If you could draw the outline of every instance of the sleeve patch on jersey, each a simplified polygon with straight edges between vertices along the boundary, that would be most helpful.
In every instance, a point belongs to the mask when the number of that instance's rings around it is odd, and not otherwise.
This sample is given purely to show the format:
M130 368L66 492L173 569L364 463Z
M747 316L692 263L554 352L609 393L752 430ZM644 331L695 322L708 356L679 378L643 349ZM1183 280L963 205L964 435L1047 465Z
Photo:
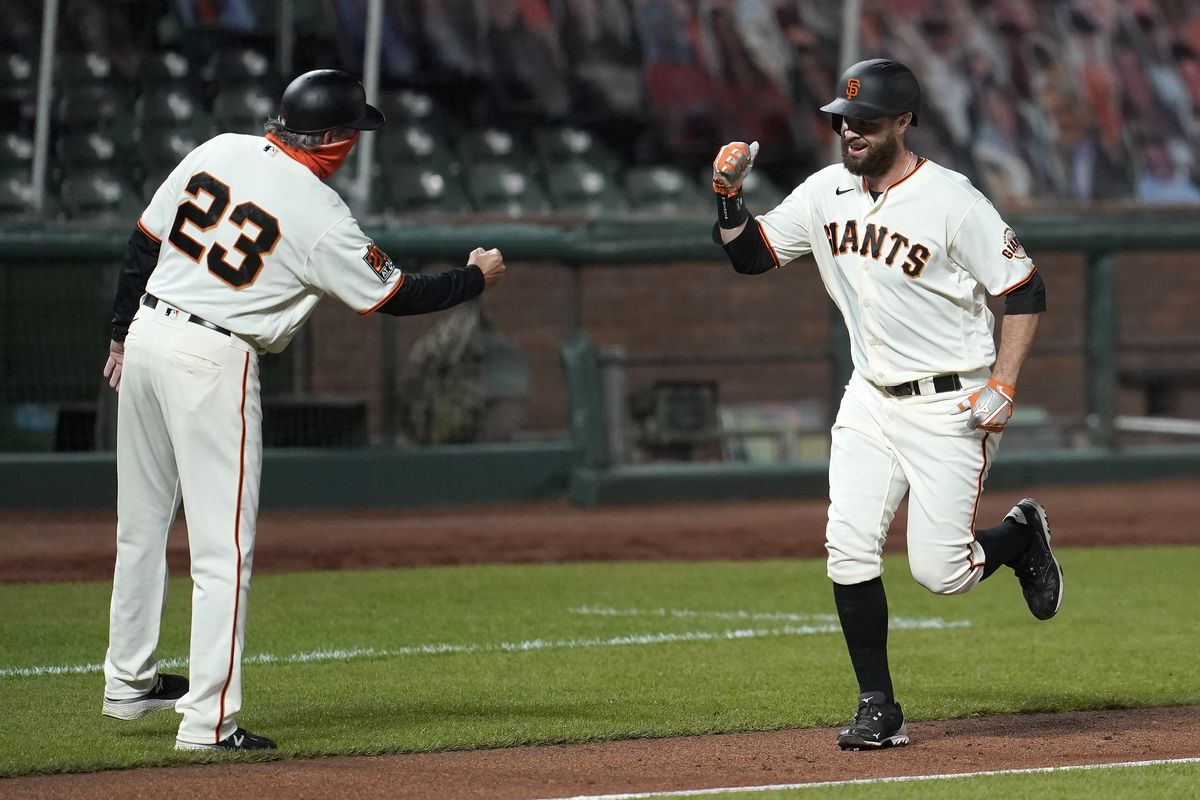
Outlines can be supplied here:
M369 244L363 257L364 261L380 279L385 284L395 270L395 265L388 255L374 244Z
M1015 258L1022 260L1027 258L1026 253L1015 233L1011 228L1006 228L1004 234L1004 248L1001 254L1010 260Z

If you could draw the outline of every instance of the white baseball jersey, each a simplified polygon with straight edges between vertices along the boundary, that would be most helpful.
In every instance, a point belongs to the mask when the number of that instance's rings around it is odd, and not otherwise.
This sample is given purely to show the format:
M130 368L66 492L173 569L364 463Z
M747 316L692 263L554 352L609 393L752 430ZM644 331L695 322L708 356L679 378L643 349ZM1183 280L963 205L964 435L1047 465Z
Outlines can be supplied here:
M210 140L185 157L157 191L138 222L143 231L162 244L157 265L147 284L148 293L248 339L261 352L281 352L308 318L321 297L328 292L364 315L384 304L403 283L403 276L390 259L362 232L343 200L309 170L263 137L225 133Z
M827 290L847 321L854 367L865 379L884 387L928 376L984 370L994 362L993 318L985 303L985 292L1001 296L1031 279L1035 268L1014 234L988 200L964 176L921 158L912 171L874 200L863 180L838 163L813 174L776 208L758 218L765 239L780 266L812 251Z

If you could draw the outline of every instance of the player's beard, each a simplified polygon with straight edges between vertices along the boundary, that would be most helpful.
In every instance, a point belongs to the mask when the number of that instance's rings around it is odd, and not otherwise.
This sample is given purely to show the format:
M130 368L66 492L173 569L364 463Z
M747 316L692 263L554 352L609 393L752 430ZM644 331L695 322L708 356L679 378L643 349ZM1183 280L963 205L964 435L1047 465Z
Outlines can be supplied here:
M857 159L852 158L849 153L849 144L844 136L841 141L842 162L845 168L852 174L869 178L877 177L886 173L900 153L900 137L894 133L882 142L876 144L863 140L867 145L867 151L865 155Z

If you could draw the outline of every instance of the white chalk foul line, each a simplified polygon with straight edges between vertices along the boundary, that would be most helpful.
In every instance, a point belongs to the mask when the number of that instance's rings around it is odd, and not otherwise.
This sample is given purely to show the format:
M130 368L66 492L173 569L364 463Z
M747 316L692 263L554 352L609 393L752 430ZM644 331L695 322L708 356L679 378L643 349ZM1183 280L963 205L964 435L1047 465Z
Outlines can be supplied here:
M769 628L738 628L718 632L698 631L629 634L603 638L559 639L535 639L511 642L483 643L433 643L391 648L366 647L343 649L323 649L287 655L264 653L244 656L243 664L296 664L427 655L516 653L547 650L654 645L673 643L744 640L837 633L841 630L835 621L811 625L786 625ZM101 663L89 663L0 668L0 677L28 677L100 673L104 669ZM936 618L893 621L892 628L950 628L967 626L969 622L949 622ZM159 667L168 669L186 667L186 658L169 658L160 662Z
M909 776L901 776L804 783L781 784L658 792L591 795L580 795L558 798L550 798L546 800L645 800L649 798L666 798L708 796L713 795L837 787L842 786L913 782L993 776L1050 773L1194 763L1200 763L1200 757L1182 758L1047 767Z
M568 609L569 613L588 616L619 617L637 617L641 616L686 619L716 619L730 621L749 621L816 622L839 624L836 614L814 613L728 611L704 611L685 609L654 608L650 609L581 606ZM969 627L970 621L948 621L941 618L920 618L893 616L890 620L890 628L895 629L935 629Z

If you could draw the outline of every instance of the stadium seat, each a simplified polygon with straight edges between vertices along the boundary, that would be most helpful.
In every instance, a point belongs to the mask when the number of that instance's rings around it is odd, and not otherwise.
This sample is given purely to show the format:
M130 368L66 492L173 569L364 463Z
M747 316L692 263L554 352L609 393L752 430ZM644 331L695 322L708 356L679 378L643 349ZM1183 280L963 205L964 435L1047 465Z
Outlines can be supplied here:
M109 169L95 169L71 174L62 181L60 188L60 200L63 211L69 219L107 219L132 221L141 209L140 199L135 197L121 175Z
M353 152L345 165L328 180L328 184L335 189L343 200L357 216L363 216L367 207L360 201L357 192L358 162ZM371 202L369 214L373 215L381 212L388 202L388 178L382 166L375 162L370 169L369 189Z
M549 186L556 210L595 213L604 213L627 208L624 197L610 175L605 171L581 162L571 162L552 166L547 171Z
M107 85L94 85L78 88L68 88L63 90L58 107L58 122L69 131L114 127L119 119L133 121L134 109L128 97L123 91Z
M33 199L33 192L31 176L28 170L0 168L0 213L9 218L30 213Z
M551 206L541 186L528 172L505 164L492 162L472 165L468 183L476 208L482 211L498 211L514 216L530 213L540 213L549 211Z
M207 115L201 95L187 84L153 86L146 90L137 103L138 117L143 123L150 122L176 126L205 119Z
M278 113L278 98L261 87L256 86L224 88L216 97L214 103L214 114L219 130L223 132L250 133L262 134L266 119Z
M469 212L472 208L458 175L421 166L396 168L388 173L390 189L386 207L399 213L426 212L459 213Z
M183 54L170 50L144 54L139 70L139 81L145 91L163 87L186 85L195 77L189 61Z
M68 171L76 170L81 167L91 167L111 165L117 160L118 152L117 144L113 137L103 131L92 131L62 135L57 142L57 164Z
M148 165L168 165L172 168L189 153L212 136L212 130L206 125L198 124L158 129L151 131L144 131L140 141L139 149L141 160Z
M624 174L628 198L632 206L639 209L650 209L662 211L696 211L704 208L708 199L696 184L690 181L682 170L668 165L633 167Z
M394 125L401 123L418 123L425 127L445 133L451 128L449 122L430 94L410 89L380 93L377 105L389 120L389 124Z
M537 150L543 162L547 167L564 162L579 160L589 163L598 168L603 168L615 174L620 169L617 157L587 130L573 127L540 128L533 136Z
M120 82L114 70L111 61L103 55L92 52L90 53L63 53L57 56L54 74L54 81L56 85L65 89L99 85L110 85Z
M0 131L32 131L35 111L36 81L37 77L35 63L28 58L16 53L0 54Z
M791 189L784 189L761 168L756 167L747 176L743 184L743 192L748 208L755 214L760 214L770 210L779 204L788 194ZM711 186L711 166L705 166L698 175L702 185L707 191Z
M138 157L143 166L144 179L143 183L144 195L147 200L180 161L194 149L212 137L212 129L206 124L143 131L140 141Z
M394 127L390 123L376 139L377 159L388 168L414 166L441 171L458 171L458 165L454 151L436 131L419 123L400 123Z
M743 195L747 204L751 208L753 213L760 214L770 210L779 204L787 196L788 191L782 188L761 170L757 169L751 171L747 176L743 185ZM705 181L711 181L711 169L705 172Z
M29 59L17 53L11 53L0 57L0 96L21 100L32 98L36 90L36 65Z
M32 139L28 136L14 132L4 134L0 134L0 170L9 171L14 169L23 170L30 170L32 162L34 147Z
M259 51L249 48L225 48L212 53L203 71L205 80L221 87L242 87L250 85L261 85L273 83L275 78L270 58Z
M458 147L464 161L469 164L480 164L492 162L506 164L528 171L533 165L533 159L527 147L515 136L510 132L499 128L484 128L486 129L467 131L458 137Z

